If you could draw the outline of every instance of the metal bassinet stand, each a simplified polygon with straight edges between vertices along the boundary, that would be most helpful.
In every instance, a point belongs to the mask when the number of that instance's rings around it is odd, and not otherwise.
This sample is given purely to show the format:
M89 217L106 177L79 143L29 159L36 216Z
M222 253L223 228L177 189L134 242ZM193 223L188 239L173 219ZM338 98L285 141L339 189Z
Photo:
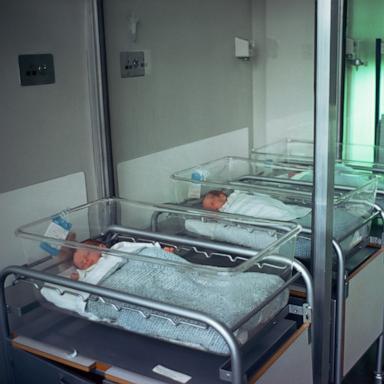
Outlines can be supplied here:
M247 175L247 162L254 173L259 168L267 173L273 169L273 165L266 163L264 169L259 163L255 163L244 158L228 157L197 166L176 173L171 177L181 185L193 182L189 174L195 169L206 170L208 176L202 180L198 181L201 185L215 189L237 189L269 194L276 193L286 193L289 197L293 192L300 204L299 198L310 199L312 193L313 183L284 177L255 174ZM374 218L381 217L384 223L384 215L381 207L378 203L358 201L372 209L372 213L352 229L336 239L332 238L331 243L336 255L337 268L336 275L336 292L334 338L331 347L332 353L331 380L339 381L343 374L345 334L345 312L346 288L348 284L345 252L342 250L341 243L359 229L373 222ZM357 189L352 187L338 185L337 190L342 193L348 193ZM313 236L311 228L307 227L302 229L300 236L304 235ZM216 169L212 166L213 170L208 167L213 164L218 164L222 161L221 168L217 165L217 169L226 170L219 174L215 174ZM361 190L373 183L373 179L368 184L362 183ZM236 164L240 164L239 171L235 172ZM379 243L383 244L383 232ZM285 171L284 167L275 169ZM234 163L231 169L231 159Z
M226 363L220 370L220 377L235 384L239 384L244 383L245 379L241 348L233 333L238 328L263 307L269 303L279 294L291 284L302 276L306 287L306 297L307 303L302 308L303 322L307 323L311 323L311 314L313 306L313 289L311 276L305 267L298 261L289 262L297 272L294 276L290 279L277 291L245 317L241 319L230 329L219 321L203 313L186 309L125 293L68 279L54 275L50 275L43 272L32 270L26 267L11 266L3 270L0 277L1 289L0 301L1 307L1 331L5 344L5 350L12 342L12 337L9 325L5 283L8 276L13 275L16 277L16 283L21 281L28 282L38 288L40 287L37 283L28 281L30 279L62 286L63 288L62 293L66 292L65 288L80 290L95 295L102 300L106 298L118 300L124 303L128 303L145 307L154 310L180 316L203 323L210 326L219 332L226 342L230 351L230 364ZM287 262L285 259L278 256L266 256L267 261ZM168 235L167 241L170 240Z
M352 234L354 229L337 241L332 238L332 246L337 258L336 296L336 316L334 348L335 352L334 356L333 377L339 378L343 376L344 344L345 340L344 336L345 332L345 309L346 287L348 284L345 255L340 246L340 242ZM384 378L384 371L382 365L382 359L384 346L384 338L382 333L378 340L378 350L376 356L376 370L374 376L375 384L379 384L383 382ZM252 181L280 183L284 185L311 186L310 182L295 180L277 179L272 177L260 176L246 176L252 179ZM374 212L371 216L364 220L361 224L362 226L372 221L375 217L380 217L384 224L384 212L381 206L377 204L373 204ZM312 230L307 228L303 228L301 233L312 235ZM354 188L345 186L337 187L341 190L350 191ZM234 185L243 183L240 181L231 183ZM384 234L382 231L381 235L383 244L383 238ZM264 188L266 192L269 188ZM381 190L380 195L384 194ZM383 334L384 332L384 324L383 326Z
M340 246L340 242L352 234L354 230L344 235L343 238L336 240L332 238L332 246L336 255L337 261L336 294L336 316L334 348L335 352L334 357L333 373L332 377L343 377L344 344L345 340L344 336L345 332L345 309L346 287L348 284L345 255ZM382 362L384 339L382 334L378 340L378 351L376 355L376 370L374 375L375 379L375 384L379 384L383 382L384 378L384 374ZM277 179L272 177L258 176L251 176L252 181L269 182L277 182L284 185L311 186L310 182L294 180ZM370 222L379 216L384 224L384 212L381 206L377 204L373 204L374 212L371 216L364 220L361 224L362 226ZM312 235L312 230L307 228L303 228L301 233ZM344 186L337 188L346 191L353 190L353 188ZM383 241L383 232L381 235ZM238 183L230 183L235 185ZM265 188L266 192L269 189Z

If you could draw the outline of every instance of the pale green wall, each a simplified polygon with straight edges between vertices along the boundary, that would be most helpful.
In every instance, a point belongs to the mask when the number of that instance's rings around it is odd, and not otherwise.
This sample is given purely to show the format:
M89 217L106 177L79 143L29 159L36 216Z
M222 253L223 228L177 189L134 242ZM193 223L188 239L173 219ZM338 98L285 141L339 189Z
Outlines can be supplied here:
M383 16L384 18L384 2L381 0L349 0L348 5L347 32L347 37L359 41L358 57L362 59L368 65L357 68L347 63L346 68L345 116L344 133L344 143L349 143L369 145L374 145L374 124L375 102L375 38L384 38ZM348 158L371 161L373 158L373 151L352 150L344 155Z

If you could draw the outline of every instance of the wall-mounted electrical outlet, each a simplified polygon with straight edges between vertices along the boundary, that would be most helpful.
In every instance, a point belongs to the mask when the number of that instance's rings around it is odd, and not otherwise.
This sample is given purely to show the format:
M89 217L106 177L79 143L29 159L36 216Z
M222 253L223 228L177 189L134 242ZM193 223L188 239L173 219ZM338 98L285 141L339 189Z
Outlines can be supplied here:
M145 76L145 71L146 67L144 51L132 51L128 52L120 52L120 69L122 78L132 77L136 77Z
M31 54L29 55L19 55L18 57L20 73L20 82L22 86L50 84L55 82L55 74L54 69L53 54Z

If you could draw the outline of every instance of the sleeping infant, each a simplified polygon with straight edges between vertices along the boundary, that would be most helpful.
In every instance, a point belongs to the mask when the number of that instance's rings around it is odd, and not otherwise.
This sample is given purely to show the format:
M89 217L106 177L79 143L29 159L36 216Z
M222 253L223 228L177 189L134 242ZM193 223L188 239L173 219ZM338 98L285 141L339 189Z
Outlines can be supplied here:
M274 220L289 221L306 216L311 210L310 208L289 204L285 204L279 200L267 195L259 193L249 193L242 191L235 191L227 196L223 191L213 190L205 195L202 201L202 205L204 209L228 213L245 215L257 218Z
M101 252L108 247L100 241L90 239L85 241L82 243L88 245L97 246L99 250L82 248L75 251L73 255L73 263L77 270L76 272L72 272L70 276L71 280L84 280L85 275L94 268L97 263L102 259L105 258ZM163 247L163 251L174 253L174 248L172 247ZM141 249L142 248L143 244L140 244ZM116 246L112 248L119 248ZM108 257L111 258L111 256Z
M82 278L85 273L93 268L95 264L99 261L102 256L102 250L107 248L106 245L99 241L95 240L87 240L82 243L84 244L96 246L100 249L100 251L92 249L78 249L74 252L73 257L73 263L77 270L76 272L72 272L70 276L72 280L78 280Z

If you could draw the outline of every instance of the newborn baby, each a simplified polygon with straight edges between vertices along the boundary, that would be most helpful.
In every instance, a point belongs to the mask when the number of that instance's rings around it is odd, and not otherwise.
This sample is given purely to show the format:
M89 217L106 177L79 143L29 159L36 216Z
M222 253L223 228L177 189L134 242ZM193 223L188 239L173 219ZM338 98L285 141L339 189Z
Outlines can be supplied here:
M70 276L72 280L78 280L83 278L86 272L90 271L99 261L102 256L103 249L105 249L108 247L100 241L88 239L82 243L88 245L97 246L100 250L89 249L85 249L81 248L76 250L73 255L73 263L77 270L76 272L72 272ZM170 247L163 247L163 250L167 252L174 252L174 248Z
M286 221L289 221L306 216L311 210L310 208L300 206L284 204L283 202L268 195L257 193L252 193L252 194L242 191L234 191L228 196L222 191L214 190L207 193L202 200L202 205L204 209L228 213L245 215L257 218Z
M82 272L88 270L97 263L100 259L102 254L102 250L107 248L107 246L101 242L96 240L87 240L82 243L84 244L96 246L101 250L87 249L83 249L81 248L76 250L73 255L73 262L74 266L79 270L70 274L71 280L79 280Z
M217 190L212 190L205 195L202 201L202 205L204 209L216 211L219 211L227 201L227 196L224 192Z

